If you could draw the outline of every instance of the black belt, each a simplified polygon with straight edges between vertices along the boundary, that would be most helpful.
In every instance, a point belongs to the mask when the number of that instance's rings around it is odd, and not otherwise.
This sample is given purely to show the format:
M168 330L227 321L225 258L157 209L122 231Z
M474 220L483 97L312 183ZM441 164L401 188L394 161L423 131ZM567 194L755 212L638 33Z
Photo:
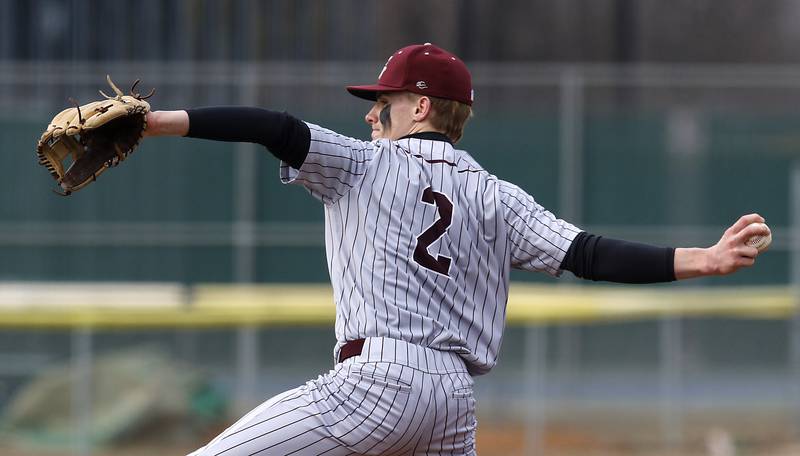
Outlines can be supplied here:
M340 363L354 356L360 355L364 344L366 339L357 339L350 341L346 342L341 348L339 354L339 361Z

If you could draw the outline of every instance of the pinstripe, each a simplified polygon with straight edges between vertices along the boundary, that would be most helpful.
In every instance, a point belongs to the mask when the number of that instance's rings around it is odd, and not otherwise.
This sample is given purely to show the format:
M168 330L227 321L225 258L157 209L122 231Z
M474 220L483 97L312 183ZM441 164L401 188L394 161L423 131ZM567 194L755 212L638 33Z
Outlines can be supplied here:
M434 404L433 411L433 416L431 420L433 424L430 426L431 430L431 436L428 441L425 447L430 447L432 442L433 434L434 429L437 422L437 416L440 405L438 399L434 393L433 395ZM421 437L414 448L413 453L417 453L423 441ZM431 378L431 389L432 391L436 389Z
M357 204L358 213L365 215L359 217L359 222L364 219L364 229L367 225L367 212L371 204L373 193L369 190L366 204ZM363 250L359 256L361 261L358 267L357 273L362 280L359 282L362 286L366 283L363 279L364 269L364 259L368 247L368 243L365 238L363 241ZM358 330L358 323L357 321L354 329L356 336L352 339L362 338L366 333L367 318L362 318L364 325L364 332ZM366 303L363 297L357 300L358 306L356 309L356 318L360 312L365 313ZM373 188L379 173L373 173L373 179L371 184L369 185L368 190ZM353 294L356 290L356 286L352 286L347 300L352 302ZM354 242L353 249L354 251L359 238L353 235ZM360 203L360 192L359 197L356 201ZM356 233L361 232L357 228Z
M325 425L323 424L298 430L291 429L289 425L274 427L269 426L269 420L265 420L256 426L252 426L239 431L238 433L245 432L252 429L258 429L261 433L239 441L235 444L226 445L224 449L211 454L218 456L236 449L244 445L263 438L278 431L280 436L285 436L283 440L267 445L266 442L261 445L259 451L252 453L246 451L233 453L237 455L244 454L252 455L275 447L297 438L304 438L311 432L317 430L325 430ZM318 414L313 415L305 415L290 424L298 424L307 419L316 418ZM222 439L217 445L222 443L227 439ZM299 407L292 412L300 411ZM210 446L209 450L214 447Z
M363 244L364 248L360 256L361 258L361 262L359 266L359 276L361 279L360 284L363 285L368 283L371 285L373 282L370 277L364 278L364 273L369 271L365 271L364 262L369 245L366 239L364 239ZM365 217L369 217L369 211L374 194L371 190L368 194L368 199L366 203L363 207ZM367 335L367 328L368 320L364 317L364 331L358 333L360 337ZM380 173L375 172L373 178L370 188L373 188ZM360 299L360 305L364 308L364 312L366 312L366 302L364 298ZM351 293L350 297L352 298L352 293L356 290L355 286L351 288ZM376 168L380 166L381 158L379 158ZM380 211L376 211L376 216L380 216ZM374 235L377 231L377 228L372 239L374 240ZM380 204L380 198L377 203ZM383 188L385 188L385 179L384 184Z
M416 307L414 312L408 312L409 320L408 328L410 333L410 340L415 341L423 336L415 337L414 325L412 320L412 316L419 316L418 301L414 301L415 307ZM421 205L416 203L416 194L407 190L405 199L407 202L410 197L414 201L412 215L410 219L412 226L417 219L417 209L421 207ZM411 246L414 240L412 236L408 236L406 239L407 241L404 252L406 258L411 258ZM407 260L403 262L404 268L404 273L407 277L412 263ZM406 164L408 168L407 172L409 181L409 188L411 183L411 170L408 157L406 157ZM405 286L405 298L404 302L409 306L409 294L410 286Z
M335 407L329 410L329 413L334 413L342 405L349 400L351 395L353 391L351 391L345 399L337 404ZM325 438L329 440L333 438L337 442L339 442L339 437L330 435L326 433ZM337 422L333 423L334 425L340 423L346 419L351 415L346 415ZM327 430L330 427L324 424L323 424L313 429L319 429L323 428ZM361 400L357 408L361 406L368 396L369 395L364 395ZM374 383L368 388L368 392L374 384ZM319 414L313 415L318 416Z
M335 166L319 163L309 163L308 166L313 167L324 169L337 170L342 171L353 176L362 176L366 174L365 172L354 172L347 168L344 168L340 166Z
M325 179L331 179L337 181L349 189L353 187L352 184L336 175L327 175L321 172L308 170L307 169L306 173L320 176ZM338 193L337 187L329 187L329 189L336 191L338 196L343 196L343 194ZM341 169L343 171L349 173L349 171Z
M387 388L384 386L380 393L380 397L376 401L369 413L358 424L358 426L353 427L348 431L343 434L337 436L338 439L343 439L352 432L358 429L359 426L363 425L370 416L373 413L380 403L380 399L382 399L383 395ZM350 448L355 447L371 434L365 432L365 437L358 441L350 445L349 444ZM365 395L361 403L357 409L360 409L363 401L369 396ZM342 418L341 422L350 417L352 414ZM372 385L376 385L374 379Z
M561 230L577 234L580 231L569 225L565 225L551 213L540 206L532 199L526 201L524 200L520 200L517 194L499 190L499 193L509 196L515 200L528 211L534 214L538 214L542 215L558 226ZM550 223L541 221L538 217L534 216L535 219L552 233L564 239L569 239L569 238L562 236L560 231L553 229ZM534 208L532 210L528 205L533 204ZM522 190L517 187L514 187L518 192Z
M539 212L536 207L532 210L526 206L523 206L526 211L530 213L530 218L532 218L542 227L559 238L566 240L572 240L568 237L564 236L547 223L541 221L536 215ZM503 201L503 203L506 207L517 215L518 219L524 223L532 231L536 232L538 237L546 241L558 249L564 251L562 249L551 242L548 237L538 233L538 231L534 225L530 224L530 220L521 215L512 207ZM570 232L575 233L573 230L569 230ZM499 193L503 194L505 193L501 192Z
M326 435L323 435L316 440L285 454L288 456L293 454L297 454L301 452L305 453L304 449L305 450L309 449L312 447L321 443L326 443L334 445L325 452L327 452L337 448L343 448L343 446L339 444L334 440L330 439L330 437ZM323 454L322 452L317 454Z
M468 336L469 330L474 320L476 306L475 297L475 291L481 282L476 272L474 279L470 280L469 274L464 274L467 286L459 290L465 299L468 292L469 284L472 284L473 291L470 300L464 299L461 303L462 307L458 315L458 320L455 326L463 336L464 339L469 340ZM479 240L482 236L476 226L474 233L470 226L463 218L461 226L465 228L468 238L467 248L462 250L461 243L461 230L459 233L459 241L457 251L462 252L466 249L467 255L466 264L471 265L473 250L477 251L479 247ZM478 271L490 269L489 262L490 256L477 255L478 266L474 269ZM466 314L464 308L469 303L472 310L471 317L465 331L462 321ZM469 174L463 180L459 179L459 186L462 186L464 193L469 186ZM473 200L481 200L477 198L478 181L476 182L476 196ZM474 245L470 242L474 240ZM464 194L466 200L466 193Z
M440 446L439 450L444 450L444 445L442 445L447 436L447 432L450 427L449 418L449 414L450 400L443 403L444 415L444 419L439 422L435 421L435 425L432 427L431 446L433 446L433 431L435 431L438 424L442 427L441 432L437 432L436 435L442 437L437 439L436 445ZM444 387L443 381L440 381L438 385L441 390L443 399L448 397L448 391Z
M479 328L477 336L475 339L470 339L470 333L474 325L477 323L483 322L484 318L475 319L474 309L477 308L477 303L474 303L472 318L469 323L466 335L468 340L482 340L485 325L479 324ZM488 286L485 286L486 290L484 297L481 303L481 311L479 315L481 317L486 316L486 309L488 294ZM485 257L487 260L487 270L488 268L488 259L492 257L487 243L487 253ZM475 199L478 200L479 190L479 186L475 185ZM478 279L473 282L474 286L473 297L478 284ZM476 246L476 250L478 247L478 237L475 238ZM476 351L474 356L478 356L477 351ZM494 216L495 220L498 217Z
M475 305L475 294L477 290L479 281L475 279L472 283L472 288L473 288L471 301L473 302L471 318L470 319L464 336L470 341L470 333L475 321L475 310L477 309L477 305ZM470 248L467 263L471 265L471 256L473 249L476 250L479 248L479 244L478 237L476 236L471 239L474 241L474 248ZM476 184L476 200L479 188ZM488 269L488 260L489 256L485 256ZM481 305L485 308L486 298ZM477 261L481 262L481 256L479 256ZM483 313L484 309L482 309L481 316ZM468 180L469 176L467 176L467 184ZM460 326L460 319L459 321L459 328Z
M389 258L388 246L390 238L390 228L393 223L397 223L397 221L390 217L386 224L386 230L384 234L384 247L383 251L384 265L382 277L381 296L385 311L387 316L387 320L391 320L389 314L394 312L387 303L386 294L386 283L389 272L388 267L388 256ZM399 181L400 172L395 172L394 190L391 197L390 207L394 207ZM387 335L392 336L391 331L391 325L386 325ZM402 215L398 220L402 222ZM392 287L396 290L397 287Z
M396 391L393 396L392 401L386 409L386 412L380 422L376 424L375 428L371 431L365 433L364 437L352 446L356 446L360 444L369 437L373 437L373 436L384 424L397 398L400 393ZM376 446L383 441L383 438L375 438L376 442L371 447L367 448L365 452L369 452ZM391 429L386 430L387 435L391 434ZM403 410L404 412L408 402L406 400ZM377 401L373 411L378 407L379 403ZM366 421L367 417L363 420ZM402 411L401 414L402 417Z
M281 413L272 416L264 420L243 428L229 435L234 435L240 432L280 417L307 406L321 402L323 399L307 402L301 404L291 409L288 409ZM301 387L294 395L275 402L276 406L287 404L292 401L305 398L307 388ZM329 382L323 383L319 386L326 388L335 381L335 378L331 378ZM325 399L329 398L334 394L332 393Z
M396 428L392 430L396 436L396 441L390 443L388 448L379 452L383 454L394 446L398 445L404 436L407 435L407 430L416 417L416 408L420 401L413 401L415 405L415 410L411 415L411 419L404 420L407 422L406 428L401 432L397 432ZM385 443L384 439L378 439L378 441L371 447L366 450L368 453L373 451L378 444ZM404 403L403 408L399 415L404 416L410 402L413 402L409 400ZM416 372L412 370L411 384L414 384L414 376ZM400 377L402 378L402 374L405 367L401 365ZM382 426L388 416L388 409L387 414L380 424Z
M418 158L430 164L446 164L450 166L455 167L457 173L478 173L485 172L485 170L481 168L472 169L470 168L458 169L460 159L459 162L454 163L444 160L437 160L427 159L421 155L412 153L410 150L401 147L397 147L401 150L406 153L406 154L415 158Z
M357 164L364 164L369 162L372 158L367 158L361 159L345 156L333 154L329 154L319 151L309 150L308 155L315 155L337 159L345 160ZM340 146L344 147L348 147L346 144L326 141L317 140L316 143L320 143L324 144ZM352 150L359 152L366 151L372 148L367 148L357 149L349 148Z
M249 454L249 456L253 456L257 454L262 453L275 447L286 443L292 440L307 437L308 433L316 430L323 429L325 425L321 424L318 426L304 430L303 434L297 434L291 433L288 437L281 441L276 442L271 445L264 447L258 451ZM264 437L265 435L258 436L248 441L242 442L242 444ZM269 432L275 432L284 430L287 428L278 428ZM217 453L217 456L235 448L234 446L229 449L219 453Z
M419 421L414 431L409 433L410 425L414 420L409 420L409 425L406 429L403 435L407 437L408 442L398 447L394 452L388 453L384 453L384 456L393 456L405 453L405 449L415 443L415 439L420 435L420 430L425 423L424 419L417 418L415 421ZM428 400L423 408L421 412L424 418L424 411L430 409L430 405L434 400L433 388L428 388ZM418 412L418 407L421 401L417 401L412 416L416 418L419 417ZM420 383L424 390L425 378L423 377Z
M239 429L224 436L219 442L222 442L242 433L267 425L271 421L281 417L289 415L311 405L319 404L323 400L318 400L305 403L293 408L288 409L245 427ZM221 452L215 454L218 455L238 446L276 431L287 426L282 426L275 429L270 428L262 434L254 436L253 438L243 441L236 445L234 445ZM320 414L313 414L304 416L289 424L295 424L307 418L318 416ZM272 408L277 408L288 401L280 401L273 404ZM292 399L303 398L305 393L303 395Z
M443 431L435 424L439 421L426 413L434 403L434 409L445 407L444 413L447 418L452 408L447 405L447 389L444 384L451 385L465 374L464 365L456 356L428 349L423 349L388 339L368 339L365 350L355 363L344 365L310 383L292 394L302 393L302 397L285 397L289 400L271 401L270 407L258 412L268 415L270 419L258 420L258 425L239 430L240 438L209 454L234 455L269 453L290 454L295 453L312 454L303 450L315 447L315 454L329 454L335 451L339 454L352 451L358 454L385 454L395 450L401 455L409 444L416 443L420 452L436 451L439 445L434 438ZM314 391L325 391L325 385L338 385L341 391L344 379L350 378L350 372L372 372L372 377L357 377L366 390L364 394L357 393L357 389L349 390L346 397L337 399L331 395L313 399ZM389 379L390 374L413 386L413 401L402 392L376 384L378 378ZM412 433L397 433L397 419L409 430L416 420L416 431ZM428 442L417 437L422 429L431 436ZM300 409L291 404L292 399L306 402ZM333 422L321 419L324 415L338 416ZM349 420L357 409L361 416L354 422ZM405 402L402 407L395 407L402 394ZM456 423L469 419L457 416L452 420ZM319 404L320 410L315 412L311 409L311 404ZM431 367L440 373L424 373ZM340 413L336 411L346 403L349 405ZM290 420L277 421L278 416L284 416ZM280 410L284 405L289 405L291 410ZM366 428L367 420L375 425ZM342 430L340 425L346 423L348 428ZM257 451L252 451L253 445L258 445ZM408 407L410 401L414 403L414 408Z
M373 277L369 282L370 286L370 291L372 295L372 301L374 309L375 334L379 333L378 305L375 299L375 293L374 289L377 277ZM390 166L393 161L390 154L386 154L387 168L386 172L387 176L383 179L383 183L380 194L378 199L379 203L383 201L387 184L389 180L388 177ZM376 215L375 228L372 239L376 239L379 225L380 225L380 218L382 211L378 211ZM370 271L375 271L375 264L378 257L377 253L378 249L374 248L372 251L372 266ZM388 213L386 222L387 228L386 233L391 223L391 213ZM388 308L385 298L381 300L385 309L385 314L388 315ZM386 250L387 236L384 236L384 253ZM397 192L392 192L392 203L394 200L394 196ZM364 333L367 334L366 327ZM385 283L385 274L383 277Z
M338 207L341 214L342 205L346 205L344 220L340 215L339 220L342 220L341 227L340 241L335 251L340 252L345 239L345 235L350 217L351 198L346 198ZM336 306L336 311L337 317L335 325L337 333L344 333L349 316L344 312L347 307L343 306ZM329 271L332 275L334 270L334 254L326 248L329 265ZM343 276L340 281L338 282L331 280L335 288L345 281ZM341 294L335 302L340 302L345 289L340 287ZM347 267L345 267L341 275L346 274ZM332 232L332 229L326 229L326 232Z
M539 261L545 268L537 268L532 266L535 270L540 271L545 270L554 274L557 272L557 269L544 260L537 253L528 251L520 244L513 240L509 239L509 243L515 246L517 251L525 254L531 258ZM512 258L516 260L515 265L524 265L530 261L524 257L520 257L517 253L512 253ZM546 253L545 255L556 261L561 262L556 258ZM522 232L511 226L512 231L522 234ZM535 250L540 251L535 245L531 244L531 245Z
M352 258L352 255L348 255L347 259L347 263L343 269L339 284L348 282L345 279L347 273L349 269ZM347 331L349 322L352 317L352 312L357 309L353 305L344 307L349 309L349 312L344 322L344 330ZM359 187L359 189L355 199L355 210L358 215L360 211L358 203L363 187ZM343 302L343 296L347 288L342 287L340 292L341 296L335 302ZM350 252L354 251L357 239L356 236L353 236L353 243L349 250ZM356 223L356 231L358 231L362 218L357 216ZM350 288L351 293L350 297L351 299L354 288ZM343 233L347 233L347 230L343 228ZM355 339L360 337L353 337L350 339ZM330 272L333 273L333 268Z
M421 315L419 310L420 298L422 291L426 286L430 278L431 274L422 274L422 281L417 288L417 294L413 301L416 306L415 312L417 315ZM418 207L422 207L422 215L419 220L425 220L427 211L429 206L425 205L416 204L415 209ZM413 261L408 263L415 271L415 276L419 276L421 267ZM423 336L426 334L425 329L423 326L424 319L420 318L420 332ZM422 223L420 223L421 226L416 228L414 232L423 232ZM413 237L409 239L409 252L411 249L411 245L413 241ZM427 316L427 313L421 316Z
M432 158L435 153L435 149L440 149L441 157L440 162L436 164L431 164L434 166L438 165L439 171L439 181L434 183L439 191L449 195L453 193L452 188L445 188L452 182L447 182L444 177L445 166L449 166L449 162L445 160L446 143L441 141L426 141L430 146L430 154ZM444 306L451 302L454 306L454 301L445 298L447 295L446 291L449 285L455 282L452 280L445 279L444 286L440 292L442 296L440 299L436 299L435 293L439 288L435 287L430 295L429 308L432 301L440 302L444 305L437 306L437 315L435 319L439 323L442 311ZM452 249L452 237L447 234L437 241L442 245L447 245L450 251L449 256L453 257L453 252L459 252L459 250ZM443 325L440 329L439 334L446 330L448 325ZM457 211L457 206L453 206L453 217ZM418 140L420 150L423 144L421 139ZM438 281L441 276L437 275L435 283L438 285ZM438 334L435 338L434 339L438 338Z
M468 243L466 264L471 264L472 252L472 247L469 242L478 237L471 234L468 226L462 219L462 223L459 225L458 242L456 252L462 252L461 243L463 239L463 232L466 226L468 236ZM469 183L469 175L463 180L459 179L457 182L457 189L456 193L461 194L464 192ZM465 302L462 302L462 307L459 313L457 322L454 328L461 328L461 322L463 318ZM462 283L457 275L453 280L457 283ZM456 274L460 275L460 270L456 269ZM474 287L477 287L477 279L474 283ZM474 292L472 301L474 302ZM451 303L454 307L455 302ZM480 269L480 263L477 268ZM451 307L452 312L453 307Z
M324 196L336 206L358 207L354 230L340 220L344 211L327 209L330 226L337 226L339 241L329 263L332 277L342 277L336 284L337 307L345 308L337 325L339 345L345 340L367 336L391 335L442 349L462 351L471 363L479 363L475 371L487 371L495 361L483 358L485 353L496 357L497 349L482 346L489 340L498 345L495 335L484 338L485 331L500 332L504 324L497 317L504 315L504 304L507 297L507 275L497 267L506 262L556 275L563 253L577 230L567 224L553 222L532 199L528 202L522 190L487 173L466 153L454 149L446 143L415 138L396 142L381 140L373 142L374 151L356 153L364 143L315 127L313 136L329 147L321 153L346 156L361 162L365 154L374 157L353 178L359 189L340 198L334 191ZM452 221L448 232L435 240L429 252L453 257L450 278L434 276L400 252L411 252L415 234L420 233L438 218L437 207L419 202L419 195L426 186L432 186L454 198ZM305 168L316 171L315 165L338 166L335 158L315 155ZM411 221L412 225L392 230L394 220ZM490 287L498 289L496 280L505 282L493 301ZM494 191L494 204L489 213L486 204ZM387 251L390 243L397 246L393 255ZM503 218L504 228L498 229L498 216ZM405 175L406 185L399 185L401 174ZM488 237L485 233L489 226L496 227ZM385 229L376 231L380 223L387 223ZM396 292L386 293L390 283ZM496 183L491 191L487 186L488 182ZM459 173L465 169L482 172ZM549 235L553 236L564 241L554 242ZM392 169L396 177L390 181ZM325 192L321 185L316 191ZM474 196L467 198L465 191Z
M504 268L500 270L502 281L498 280L496 283L495 296L495 301L496 303L501 292L501 283L507 283L508 279L506 275L507 269ZM491 332L489 343L486 346L486 358L496 358L497 350L500 348L495 348L493 352L489 352L492 350L492 344L494 336L494 332ZM505 320L505 312L506 306L500 306L502 314L501 322ZM504 250L504 256L507 254L510 243L507 242L503 244ZM492 314L492 319L490 327L495 327L495 320L496 312ZM507 297L507 292L505 288L502 292L504 297ZM488 293L488 286L487 288L487 295Z
M330 138L339 138L344 140L348 142L354 141L358 143L369 144L368 142L355 140L346 136L313 124L307 123L310 129L315 132L321 134L317 136L317 138L321 137ZM317 142L322 142L325 140L316 139ZM314 139L312 136L312 142Z
M513 230L519 234L521 239L533 246L535 246L532 241L525 237L527 231L531 231L535 232L535 228L528 222L527 218L520 214L512 207L501 201L501 204L516 215L518 221L529 229L525 232L518 230L512 221L506 219L506 221ZM565 254L566 250L557 245L551 240L544 236L536 232L537 239L541 239L554 248ZM553 255L546 251L543 251L544 254L554 259L557 259ZM541 250L538 246L537 249Z
M406 182L406 188L404 193L405 197L402 199L403 203L400 212L399 220L403 222L408 200L408 190L410 186L410 181L407 177ZM397 331L400 339L404 339L404 335L400 326L401 322L400 316L398 311ZM400 241L401 237L399 234L397 236L397 241L395 249L395 256L399 256ZM399 277L400 267L395 267L395 284L399 283ZM410 339L414 341L413 329L410 322L411 316L409 312L409 323ZM394 292L393 301L398 303L397 296L398 286L394 286ZM406 156L406 174L408 167L408 159ZM398 226L398 234L402 230L402 226ZM402 262L406 267L405 273L407 273L407 262ZM406 302L404 307L408 308Z
M462 306L458 314L458 323L453 327L450 325L441 327L439 333L433 337L434 340L438 339L446 332L450 333L447 338L447 340L452 340L457 337L452 332L458 333L460 328L460 322L463 315L463 308L466 303L462 301ZM462 236L465 225L465 223L460 223L458 231L458 241L455 249L450 251L463 252L461 246ZM456 299L451 299L449 300L444 300L442 305L439 306L439 313L445 305L449 307L449 314L453 314L456 304ZM451 283L455 284L460 283L461 271L460 269L456 269L452 277L452 281L448 281L445 286L445 290ZM470 264L469 259L471 256L471 249L467 249L467 264ZM459 292L462 291L458 289L455 291ZM437 320L439 320L439 315L437 315ZM462 184L459 180L459 186ZM461 337L456 338L461 340ZM448 321L452 321L450 318Z
M517 194L524 191L517 186L509 186L514 190L513 192L498 190L501 194L506 195L514 199L529 212L533 214L533 218L553 234L566 240L572 240L562 235L561 231L565 231L576 234L580 231L556 218L553 214L547 211L528 195L526 200L521 200ZM548 223L544 222L535 215L540 214L544 216L554 223L558 225L560 231L555 229ZM508 183L500 187L509 187ZM528 206L533 205L533 208Z
M331 451L337 449L342 448L342 446L335 446L321 453L318 453L317 456L322 456L329 453ZM348 451L348 452L340 456L350 456L357 455L357 453L356 452Z
M465 429L466 426L462 428L458 424L458 417L462 416L461 409L461 403L460 399L455 401L456 409L456 424L455 429ZM456 440L458 436L458 432L454 432L453 435L452 447L453 449L457 448ZM456 390L455 385L451 383L453 392ZM451 454L455 454L452 451Z
M406 426L401 430L398 426L386 431L390 433L386 437L391 437L391 440L377 439L375 443L370 447L366 449L365 453L371 453L383 455L389 454L393 449L402 447L402 442L406 439L411 439L415 436L408 432L410 425L416 421L420 421L416 415L411 415L411 419L405 419ZM408 401L404 404L401 416L405 413L408 408ZM415 407L419 402L420 401L415 401Z
M336 187L327 185L321 182L320 182L305 178L298 178L297 181L303 183L307 184L311 186L320 186L327 190L332 191L339 197L343 196L343 194L339 192ZM324 193L319 193L319 194L328 198Z

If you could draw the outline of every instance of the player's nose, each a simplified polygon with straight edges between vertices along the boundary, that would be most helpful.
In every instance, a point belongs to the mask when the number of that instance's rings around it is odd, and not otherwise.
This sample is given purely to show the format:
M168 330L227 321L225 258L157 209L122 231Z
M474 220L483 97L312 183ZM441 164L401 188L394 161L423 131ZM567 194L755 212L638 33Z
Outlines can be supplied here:
M365 116L365 120L368 125L372 125L376 123L378 120L377 107L373 106L367 113Z

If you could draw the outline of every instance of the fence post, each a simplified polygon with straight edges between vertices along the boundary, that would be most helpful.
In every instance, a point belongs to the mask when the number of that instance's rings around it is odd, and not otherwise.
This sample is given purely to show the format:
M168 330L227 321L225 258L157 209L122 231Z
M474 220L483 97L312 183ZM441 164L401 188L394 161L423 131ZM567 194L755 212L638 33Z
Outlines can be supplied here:
M232 234L234 250L233 261L233 281L239 284L246 284L255 282L256 252L255 228L257 185L257 151L255 145L250 143L237 143L235 151L233 200L234 218ZM235 405L239 410L249 410L257 400L257 384L259 364L258 334L257 327L246 325L238 328L236 349L237 373ZM245 66L240 83L240 103L247 104L256 99L258 78L251 66Z
M795 306L794 312L789 325L789 359L791 378L790 385L791 405L794 411L792 415L793 419L793 431L795 440L800 440L800 160L793 160L790 179L790 235L790 254L791 288Z
M577 68L569 67L562 72L559 81L559 207L560 217L578 225L581 221L583 192L583 152L582 148L583 134L583 87L584 83L583 77Z
M72 329L71 340L72 376L70 396L71 404L71 412L75 434L75 438L72 450L73 454L87 456L92 453L92 443L91 439L92 429L92 377L93 361L92 330L86 326Z
M661 318L659 335L660 347L660 387L661 393L660 422L663 444L669 449L676 449L684 443L683 415L683 362L682 321L680 317L667 315Z
M584 91L585 81L580 69L576 67L567 67L559 76L559 199L558 216L578 226L582 225L583 191L583 139ZM575 374L578 368L581 334L580 327L564 323L557 327L556 358L555 371L558 377L557 384L562 391L569 395L574 386ZM563 277L559 282L563 285L581 283L571 277Z
M525 382L527 391L528 405L525 416L527 422L524 443L524 454L534 456L541 456L545 453L544 437L547 418L546 378L547 362L547 337L546 326L530 323L525 327L523 365Z

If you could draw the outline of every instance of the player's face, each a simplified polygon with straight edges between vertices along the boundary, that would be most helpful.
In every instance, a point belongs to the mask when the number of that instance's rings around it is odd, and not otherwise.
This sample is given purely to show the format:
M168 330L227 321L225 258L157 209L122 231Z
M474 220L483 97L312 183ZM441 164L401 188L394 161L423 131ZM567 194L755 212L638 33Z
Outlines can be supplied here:
M400 92L396 93L380 93L374 105L366 115L365 120L372 129L371 136L373 140L382 138L395 140L414 132L416 124L415 117L417 110L417 98L408 93Z

